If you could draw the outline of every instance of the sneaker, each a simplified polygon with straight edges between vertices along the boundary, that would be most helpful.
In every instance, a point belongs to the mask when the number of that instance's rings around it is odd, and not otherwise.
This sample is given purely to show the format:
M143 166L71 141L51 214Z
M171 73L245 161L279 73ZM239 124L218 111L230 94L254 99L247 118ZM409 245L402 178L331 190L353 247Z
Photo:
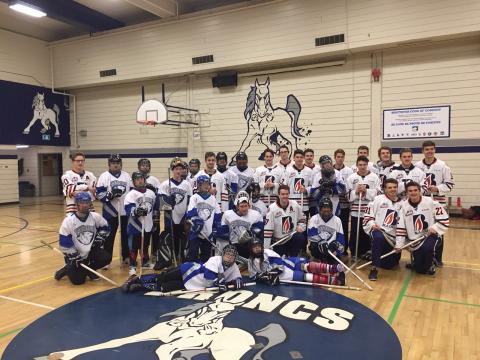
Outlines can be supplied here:
M338 285L343 286L347 285L346 284L345 272L344 274L344 272L340 272L337 277Z
M435 266L441 268L442 268L444 264L442 263L444 262L435 258L433 260Z
M435 275L436 271L435 265L432 264L428 271L427 270L427 275L433 276Z
M134 266L130 266L129 269L129 276L135 276L136 274L136 267Z
M372 256L371 251L367 251L366 253L360 256L361 259L365 261L367 261L367 262L372 260Z
M60 280L65 276L67 275L67 265L64 265L61 269L57 270L54 275L55 280L59 281Z
M102 268L102 270L108 270L110 266L108 263L107 265Z
M171 266L172 265L172 261L171 260L167 261L160 259L160 260L156 262L153 269L156 271L159 271L165 268L167 268Z
M378 279L378 270L376 269L371 269L368 277L370 281L377 281Z
M135 275L131 275L122 286L122 291L123 291L127 293L132 292L139 291L143 289L143 286L141 281L139 277Z
M88 272L88 276L92 281L96 281L100 280L100 277L97 275L91 272Z

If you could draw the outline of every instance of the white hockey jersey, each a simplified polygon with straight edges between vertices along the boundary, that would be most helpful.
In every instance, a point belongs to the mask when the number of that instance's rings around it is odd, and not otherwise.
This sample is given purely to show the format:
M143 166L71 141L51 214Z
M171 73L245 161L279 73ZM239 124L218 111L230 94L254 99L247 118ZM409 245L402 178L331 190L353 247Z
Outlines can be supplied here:
M220 208L217 202L215 197L212 195L205 199L197 193L192 196L188 205L187 218L190 219L197 217L203 221L203 227L200 232L199 236L205 239L209 239L210 235L211 235L214 224L218 224L220 222L221 212Z
M429 196L433 195L433 199L441 204L445 206L446 204L446 196L453 188L455 184L453 178L450 168L442 160L436 159L432 164L428 165L423 160L416 163L415 166L422 170L426 175L424 183L424 194ZM439 192L431 194L428 188L430 186L436 186Z
M253 183L255 171L251 168L249 167L243 171L240 171L237 166L233 166L228 170L236 175L238 179L238 187L237 192L244 190L249 186L252 181Z
M161 183L160 182L156 177L149 174L146 178L146 184L150 184L151 185L156 189L155 193L158 193L158 191L160 187Z
M249 209L247 214L244 216L240 216L233 210L229 210L224 213L221 223L221 226L219 234L221 237L229 239L230 243L234 244L238 243L238 241L244 230L249 230L255 228L262 230L264 229L264 224L262 215L257 211Z
M306 163L305 166L306 166L312 170L312 180L315 176L315 175L321 171L321 166L317 164L311 164L314 166L308 166Z
M222 195L222 204L228 204L224 211L233 207L233 197L237 194L238 190L238 177L233 171L227 170L220 174L224 177L224 184L226 191Z
M414 206L407 200L403 201L399 213L399 220L396 233L396 247L402 247L405 243L407 237L409 241L415 240L427 234L428 228L433 228L440 236L445 234L449 227L449 217L443 206L429 197L422 196L420 203L419 203ZM421 243L413 247L414 250L420 247L423 242L419 242Z
M349 193L349 200L351 204L351 216L356 217L363 217L366 210L370 201L373 201L376 196L381 193L380 184L380 180L376 174L369 172L367 175L363 176L358 175L358 173L354 173L348 177L347 182L347 190ZM359 209L360 200L359 196L356 192L357 185L366 185L366 194L362 197L361 202L361 208Z
M342 223L339 217L333 215L326 223L318 213L309 220L307 233L308 239L311 242L321 243L326 242L329 244L334 241L338 241L344 248L346 243L343 231ZM341 256L343 252L343 248L339 248L336 255Z
M195 179L196 175L192 175L190 172L187 174L186 181L188 181L192 189L195 189L196 187Z
M185 215L187 211L188 203L193 194L193 191L190 184L187 180L182 180L178 182L173 179L163 181L161 184L158 192L161 197L168 197L172 196L174 202L172 205L169 200L166 202L173 206L173 220L174 224L180 224Z
M285 209L281 207L278 202L274 203L269 206L265 222L264 239L264 246L267 248L278 239L279 239L296 230L297 225L300 224L306 225L305 215L300 205L295 200L289 200L289 203Z
M224 268L222 256L213 256L209 258L205 264L193 262L187 262L180 265L180 270L182 274L184 285L187 290L191 290L214 286L215 281L221 277L224 277L225 282L229 282L241 278L241 274L236 263L227 268Z
M102 216L107 220L118 217L119 211L121 215L125 215L124 202L126 194L130 191L131 183L131 177L127 172L121 171L118 176L113 175L111 172L107 171L100 175L96 188L96 196L101 201L103 206L102 211ZM106 193L111 192L115 189L120 190L124 194L120 197L116 197L110 200L108 198Z
M274 251L270 249L264 249L263 256L263 261L259 261L262 259L256 258L249 258L247 266L248 266L248 272L250 277L253 277L258 274L276 269L279 269L283 271L279 274L279 280L292 280L294 271L293 269L292 262L289 258L282 258L279 254ZM293 260L294 258L290 258Z
M264 202L260 200L256 201L258 202L253 202L251 203L251 207L252 209L257 211L261 214L263 218L265 218L267 213L268 209Z
M368 164L368 170L371 172L375 173L376 171L375 167L373 163L374 162L369 161ZM351 167L352 171L355 173L357 172L357 168L356 164L353 164Z
M401 206L402 202L400 199L394 202L385 195L382 194L375 197L373 201L369 203L363 219L363 226L364 230L367 234L371 233L373 225L377 224L390 238L395 239L396 233L396 229L398 222L399 210Z
M333 214L338 215L340 211L340 196L345 195L347 191L346 189L346 185L341 174L338 170L334 170L335 172L335 184L332 190L334 192L328 197L332 201L333 207ZM311 195L313 198L317 189L320 191L320 181L323 176L320 170L313 178L311 190ZM314 204L316 205L316 201ZM318 201L319 199L315 200Z
M211 181L211 186L215 188L216 192L215 197L219 205L222 212L228 210L228 193L226 185L226 181L224 175L217 170L211 175L207 174L206 170L200 170L194 178L195 184L197 178L202 175L209 176ZM194 192L196 192L197 188L194 188Z
M90 189L95 189L96 185L96 177L92 172L86 171L82 174L77 173L72 170L68 170L61 178L63 186L63 193L65 197L66 209L67 215L73 213L77 211L74 198L74 191L83 191L87 192ZM94 200L94 195L90 193L92 200Z
M293 165L288 167L283 175L281 182L286 185L290 187L290 199L298 202L303 209L303 211L308 211L309 203L308 198L312 185L312 170L305 166L300 170ZM303 193L299 191L300 186L304 186L307 192Z
M108 231L109 227L107 222L101 215L91 212L84 221L80 220L75 214L65 217L61 225L59 232L59 242L60 250L65 254L71 254L77 252L84 258L88 256L94 239L99 231Z
M288 160L290 161L286 164L285 165L280 162L280 161L275 164L276 168L277 168L280 175L281 180L282 179L284 175L287 170L288 167L293 165L294 164L292 160Z
M382 161L376 161L378 162L374 164L374 172L379 178L381 183L382 189L383 191L383 185L384 181L388 176L394 167L399 166L393 162L390 163L385 165Z
M348 166L343 165L343 167L339 169L335 167L335 170L339 171L346 186L347 180L350 175L354 173L351 167L346 167ZM339 195L339 201L340 209L350 208L350 203L348 197L348 190L347 188L347 192L344 193Z
M397 192L399 196L403 199L407 198L406 197L405 185L409 182L414 181L420 184L421 188L424 186L425 178L425 173L421 169L416 167L412 164L407 170L401 165L394 167L388 175L387 178L392 178L398 180L398 188Z
M282 171L276 164L271 167L267 167L264 165L256 168L254 176L254 181L260 184L261 193L261 200L268 206L276 201L278 192L278 187L281 180L282 175ZM270 183L274 185L274 187L270 189L266 189L265 186L266 183Z
M140 191L135 188L132 188L125 197L124 202L125 212L128 217L127 235L134 235L141 234L142 226L142 220L144 223L144 228L145 232L151 232L153 225L153 220L152 216L154 210L158 210L158 202L155 194L152 190L144 188L144 192ZM146 216L138 217L134 215L134 209L139 206L146 208L148 212Z

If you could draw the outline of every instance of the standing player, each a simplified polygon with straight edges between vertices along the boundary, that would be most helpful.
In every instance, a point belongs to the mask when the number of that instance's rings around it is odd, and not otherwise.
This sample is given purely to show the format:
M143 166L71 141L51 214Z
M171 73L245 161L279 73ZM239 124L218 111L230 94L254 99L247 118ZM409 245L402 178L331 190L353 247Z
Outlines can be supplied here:
M127 231L130 254L130 266L129 275L134 275L136 271L138 250L144 256L141 260L143 267L149 268L149 257L148 252L151 233L153 226L153 221L152 216L154 211L158 210L158 201L154 192L146 187L145 175L141 172L135 171L132 175L133 188L127 194L124 201L125 211L129 218L128 221ZM143 237L143 250L141 247Z
M285 241L285 243L275 246L275 250L282 255L293 256L297 256L306 249L306 245L307 241L305 232L306 228L306 222L305 215L299 204L295 201L290 199L290 188L283 184L279 186L277 201L269 206L265 223L264 238L264 243L266 248L270 248L276 241L294 232L290 239Z
M424 156L423 160L416 163L415 166L422 170L426 175L425 181L423 186L423 190L425 195L433 197L434 201L438 201L445 209L447 204L446 199L446 195L454 188L454 182L451 170L446 164L445 162L435 157L435 153L436 147L433 141L428 140L423 142L422 147L422 152ZM442 267L443 265L442 259L443 251L443 237L442 235L438 250L435 254L436 267Z
M290 192L290 199L297 201L305 213L308 211L308 195L310 191L312 183L312 170L304 165L304 153L301 149L294 150L294 165L288 166L282 178L281 183L289 186Z
M255 182L252 182L248 187L246 191L249 195L251 199L251 208L254 210L258 211L262 216L265 219L267 212L267 207L263 201L261 201L261 197L260 195L261 191L259 183Z
M122 160L119 154L111 154L108 160L108 164L109 170L101 174L98 181L96 189L97 198L102 202L103 206L102 216L107 220L111 231L105 243L104 248L112 257L114 242L118 227L120 226L122 263L129 259L127 228L127 218L123 204L126 193L130 191L130 183L131 179L129 174L122 170Z
M378 277L378 268L391 269L397 265L400 259L401 254L399 253L380 259L381 256L389 252L394 248L395 244L396 229L398 221L398 215L401 204L401 200L398 197L397 192L398 182L394 179L385 179L383 186L383 194L376 196L374 201L370 202L364 216L363 225L365 233L369 234L372 240L372 266L369 275L369 280L376 281Z
M406 186L408 200L402 203L399 213L399 221L396 233L396 249L401 248L405 243L407 237L410 242L425 236L425 239L412 247L412 266L417 273L435 275L434 255L438 248L440 237L447 232L449 225L449 217L443 206L429 197L421 196L421 185L411 180Z
M224 178L224 182L226 193L222 195L222 203L228 204L227 208L232 210L234 206L233 203L235 198L238 191L238 177L234 172L228 171L227 164L228 160L227 156L225 152L218 152L216 156L217 164L217 170L222 174Z
M333 253L338 257L344 255L345 239L343 232L341 220L334 214L332 201L328 198L324 197L319 204L319 213L313 216L308 223L308 234L307 232L309 243L308 248L311 254L314 258L334 265L337 261L327 252L329 251Z
M308 148L304 150L305 160L305 166L306 166L312 170L312 179L319 171L320 173L320 166L314 163L314 150L310 148Z
M351 227L349 245L351 255L357 259L367 254L371 247L371 242L370 238L365 232L361 226L365 212L368 207L368 203L373 200L381 191L380 181L377 175L371 172L368 168L369 159L364 156L358 156L356 164L357 172L349 176L347 180L347 189L349 193L349 200L352 204L351 209ZM359 255L356 254L356 241L357 235L359 240L358 245ZM359 232L357 233L357 227Z
M77 211L64 219L59 231L59 240L60 250L64 253L66 265L55 274L55 278L59 280L66 275L74 285L79 285L84 283L87 275L93 280L97 280L98 276L83 268L80 264L82 263L95 270L102 268L111 262L111 255L103 249L103 244L109 232L108 225L105 219L97 213L90 212L92 205L91 193L87 192L76 192L74 199Z
M63 186L63 192L65 197L66 209L66 215L70 215L76 212L75 202L74 198L77 193L84 192L90 193L92 200L95 198L96 184L96 177L90 172L85 170L85 155L81 152L75 152L70 155L70 159L72 160L72 166L71 170L66 171L64 175L61 178ZM91 211L94 211L93 204Z
M276 166L277 167L281 177L283 177L283 176L286 171L288 166L292 165L292 162L290 158L290 154L288 146L284 145L281 145L278 150L279 151L280 159Z
M348 197L348 192L339 195L339 199L340 211L339 217L342 222L342 228L344 233L345 239L345 243L344 256L347 256L349 233L350 207L350 203ZM339 171L345 184L347 184L347 180L350 175L354 173L351 167L345 166L344 162L345 158L345 151L342 149L337 149L334 153L334 159L335 163L333 167L335 170Z
M189 161L188 168L189 171L187 176L187 180L192 188L193 189L195 188L195 184L194 179L200 170L201 163L199 159L194 158Z
M310 214L313 215L318 214L317 207L323 198L327 198L330 199L333 205L333 210L335 215L339 215L340 211L339 196L346 193L346 186L341 174L339 171L334 169L331 158L327 154L320 157L319 161L321 165L321 169L313 178L310 194L314 206L310 208Z
M218 171L215 167L216 159L215 153L211 152L205 152L205 162L206 168L198 172L195 178L195 182L199 176L208 176L210 179L210 192L215 198L222 212L228 210L228 202L221 199L228 197L227 190L225 183L225 178L222 173ZM196 189L193 190L196 191Z
M265 160L265 165L258 167L255 171L254 177L254 181L258 183L261 190L260 197L263 202L267 206L276 201L276 195L278 191L278 186L282 175L280 170L277 165L273 164L274 155L274 151L270 149L266 149L263 153L263 156Z
M221 216L221 211L216 198L210 193L211 183L210 178L206 175L201 175L196 178L197 189L196 192L192 197L188 205L187 218L190 224L189 228L186 261L198 261L205 262L210 257L211 253L212 245L215 241L216 234L220 226Z
M357 149L357 157L362 156L369 157L369 147L364 145L360 145ZM368 170L371 172L375 173L375 168L373 163L369 161L368 164ZM353 164L351 167L353 172L356 172L357 170L356 164Z
M183 262L186 243L185 226L185 217L189 201L193 193L190 183L182 178L182 174L185 166L183 162L178 158L171 160L170 168L172 172L172 177L166 180L160 185L159 194L164 203L170 208L170 211L164 211L164 232L160 238L166 240L168 233L173 241L173 248L174 256L178 256ZM158 254L156 267L157 269L169 266L169 260L166 259L161 248L163 245L166 249L168 245L166 241L162 244L157 245L159 250L163 254Z
M407 197L406 190L406 183L413 181L419 183L423 187L425 180L425 173L419 168L414 166L412 162L413 158L413 153L411 149L407 148L400 149L400 156L401 164L392 168L391 172L386 177L396 179L398 182L398 194L401 199L405 199Z
M378 155L379 159L376 164L374 164L375 172L380 179L382 186L383 186L384 181L392 170L394 166L396 166L395 162L392 159L392 149L387 146L383 146L378 149Z
M228 172L229 171L233 173L237 176L238 180L238 192L246 190L249 184L253 181L254 175L254 170L248 166L248 156L243 152L239 152L236 156L236 165L229 168Z

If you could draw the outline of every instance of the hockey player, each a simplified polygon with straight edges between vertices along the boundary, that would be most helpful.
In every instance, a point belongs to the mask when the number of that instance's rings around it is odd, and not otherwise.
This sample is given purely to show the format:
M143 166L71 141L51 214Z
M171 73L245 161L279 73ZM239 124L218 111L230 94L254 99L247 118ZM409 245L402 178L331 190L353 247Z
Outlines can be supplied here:
M133 188L127 194L124 201L125 211L128 217L128 224L127 229L130 257L130 264L129 275L134 275L136 272L138 249L143 253L143 258L141 259L142 267L149 268L149 257L148 252L151 233L153 226L153 221L152 216L154 211L158 211L158 201L154 192L146 187L145 175L141 172L135 171L132 175ZM141 249L142 235L143 237L143 249Z
M258 282L265 283L272 285L277 285L280 280L288 280L335 285L345 285L345 277L344 270L342 265L334 265L318 262L310 262L307 258L299 257L282 257L277 253L270 249L264 249L263 241L252 235L250 242L250 256L248 259L248 270L250 278Z
M200 170L201 163L199 159L194 158L189 161L188 168L189 171L187 176L187 180L190 184L193 190L195 188L195 184L194 179Z
M126 193L129 192L131 179L129 174L122 170L122 160L119 154L111 154L108 160L108 164L109 170L101 174L98 180L96 191L97 198L101 201L103 206L102 215L107 221L111 230L103 248L112 256L113 252L114 242L118 227L120 226L122 262L124 262L129 259L127 228L127 218L123 204Z
M374 199L381 192L380 181L377 175L371 172L368 168L368 159L364 156L358 156L356 166L358 171L347 178L347 189L349 193L349 200L351 204L351 227L349 245L351 255L357 259L367 254L371 247L371 241L369 237L363 230L362 223L364 214L368 207L368 203ZM357 226L357 222L361 222L358 226L358 237L359 241L358 248L359 253L357 257L356 250Z
M369 157L369 150L368 146L362 145L360 145L357 149L357 157L362 156ZM375 173L375 168L373 162L368 161L368 170L371 172ZM355 172L357 171L357 167L354 163L351 167L353 172Z
M217 170L223 175L224 179L224 185L226 190L226 194L222 194L222 203L228 204L228 209L233 209L234 205L233 204L235 198L238 191L238 177L234 172L228 171L227 164L228 160L227 156L225 152L218 152L216 156L217 166Z
M173 176L161 183L159 191L160 198L163 200L163 204L166 204L164 214L164 229L160 237L160 244L157 245L157 262L154 268L158 270L170 265L169 255L167 250L171 244L167 239L170 238L173 243L173 250L175 257L178 254L181 261L184 259L184 255L186 243L185 224L185 218L189 201L193 194L193 191L188 181L182 178L182 174L185 167L183 161L178 158L174 158L171 162L170 167Z
M343 194L339 194L339 200L340 214L338 215L342 222L342 226L344 233L345 239L345 243L344 256L347 255L349 234L350 207L350 203L348 197L348 192ZM335 170L339 171L345 184L347 184L347 180L350 175L354 173L351 167L345 166L344 162L345 158L345 151L342 149L337 149L334 153L334 159L335 163L333 167Z
M264 239L265 248L269 248L277 241L294 232L290 239L274 247L279 254L289 256L298 256L301 251L305 252L307 240L305 231L306 229L306 222L305 215L299 204L295 201L290 199L290 188L283 184L279 186L277 201L269 206L265 222Z
M262 215L258 212L250 208L250 199L248 194L244 191L239 191L235 200L235 210L229 210L224 213L218 235L220 239L226 240L237 247L240 255L245 258L249 256L248 244L242 241L244 232L249 229L260 237L263 237L264 224ZM225 245L219 242L220 247Z
M204 170L200 170L196 175L195 180L200 176L208 176L210 179L210 192L215 198L222 212L228 210L228 201L223 199L228 199L228 194L227 189L225 185L226 180L223 174L215 168L216 160L215 153L211 152L205 152L205 162L206 166ZM194 188L194 193L196 190Z
M423 187L425 180L425 173L419 168L414 166L412 162L413 158L413 153L411 149L407 148L400 149L400 156L401 164L392 168L391 172L386 177L396 179L398 182L398 194L401 199L406 199L407 196L405 187L408 182L413 181L418 183Z
M261 201L261 197L260 195L261 191L259 183L255 182L252 182L248 187L246 191L249 195L251 199L251 208L254 210L258 211L262 216L265 219L267 212L267 207L263 201Z
M312 183L312 170L304 165L304 153L301 149L294 150L294 165L288 166L280 182L290 187L290 199L297 201L302 208L304 212L308 212L308 195L310 191Z
M71 170L66 171L64 175L61 178L63 186L63 193L65 197L66 209L66 215L70 215L76 212L76 208L74 198L77 193L84 192L90 193L92 200L95 198L96 184L96 178L93 173L85 170L85 155L81 152L75 152L70 155L70 159L72 160L72 166ZM93 204L91 211L94 211Z
M435 275L434 255L438 248L440 237L447 232L449 225L449 217L443 206L429 197L421 195L421 187L419 183L412 181L406 184L407 200L402 203L399 213L399 220L396 232L396 249L401 248L405 243L407 237L410 242L425 236L426 238L418 244L411 247L412 251L413 268L417 273Z
M160 181L154 176L150 174L151 168L151 161L145 158L143 158L137 161L138 171L140 172L144 175L146 188L152 191L156 194L158 193L158 190L160 186Z
M327 252L330 251L338 257L344 255L345 239L343 232L341 220L334 214L332 201L327 196L319 202L319 213L312 217L308 224L308 248L312 257L321 261L331 264L335 264L336 260Z
M95 270L102 268L111 262L111 254L102 248L109 231L107 221L100 215L90 211L92 204L91 192L76 192L74 199L77 211L64 219L59 231L59 240L60 250L64 253L66 265L54 275L58 281L66 274L73 285L78 285L83 284L88 275L92 280L97 280L98 276L83 268L80 264L83 263L91 268Z
M443 161L435 157L435 153L436 147L433 141L428 140L423 142L422 147L422 152L425 158L414 165L422 170L426 175L425 181L423 185L423 191L426 196L431 196L434 200L439 202L445 209L447 205L446 196L454 187L454 182L451 170ZM435 254L435 260L437 268L443 266L442 258L443 252L443 237L441 237L440 243L438 249Z
M331 158L327 155L320 156L319 162L321 166L321 170L314 176L310 193L314 206L310 208L310 213L312 216L318 213L317 207L323 198L329 198L333 204L334 215L339 215L340 213L339 196L346 193L346 186L340 172L334 169Z
M320 165L314 163L314 150L310 148L308 148L304 150L305 160L305 166L311 169L312 171L312 179L319 171L320 173Z
M245 285L235 260L239 254L233 245L228 245L222 250L222 255L210 257L204 264L195 262L187 262L160 274L145 275L141 277L134 276L130 277L122 287L123 292L150 291L158 291L167 292L184 289L189 290L194 290L217 286L220 292L224 292L228 290L228 286L232 286L234 290L242 289Z
M281 177L282 173L278 166L273 164L274 155L274 151L270 149L266 149L263 153L263 157L265 161L264 165L257 168L254 175L254 181L260 185L261 193L260 197L266 206L268 206L276 201L276 195L278 191L278 187Z
M235 158L237 164L228 169L237 176L238 180L238 192L245 191L249 184L253 181L254 175L254 170L248 166L248 158L247 154L243 152L238 152Z
M378 268L391 269L398 265L401 254L399 253L380 259L381 256L389 252L394 248L395 244L396 229L398 221L398 215L401 204L401 200L397 196L398 181L394 179L385 179L383 186L383 194L376 196L374 200L369 203L363 219L363 226L365 233L369 234L372 240L372 264L368 279L375 282L378 278Z
M383 189L383 184L389 173L392 171L393 167L397 166L392 159L392 149L387 146L383 146L378 149L378 155L379 159L376 164L374 164L375 173L379 178L381 182Z
M287 169L287 167L292 165L292 162L290 158L290 154L289 147L285 145L281 145L278 150L279 151L280 159L278 163L276 163L276 167L278 168L279 173L281 177L282 178Z
M201 175L196 178L197 190L190 200L186 217L189 221L190 227L188 234L188 240L186 261L198 261L205 262L210 257L211 253L212 245L215 241L215 235L220 227L221 215L221 211L216 198L210 193L211 183L210 178L206 175Z

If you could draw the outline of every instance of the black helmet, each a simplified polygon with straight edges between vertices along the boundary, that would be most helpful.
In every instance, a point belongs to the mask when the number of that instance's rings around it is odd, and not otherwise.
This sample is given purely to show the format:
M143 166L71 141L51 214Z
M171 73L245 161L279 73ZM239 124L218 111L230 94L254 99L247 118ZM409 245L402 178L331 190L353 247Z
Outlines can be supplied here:
M255 182L251 182L246 189L247 192L250 196L252 200L256 202L260 197L261 188L260 187L259 183Z
M188 164L190 166L194 164L195 164L200 167L201 163L199 159L194 158L190 160Z
M333 210L333 206L332 201L327 197L325 197L321 199L319 203L319 209L326 208L331 208L329 209Z
M322 155L319 159L319 163L322 164L322 163L327 162L333 163L332 160L332 158L328 155Z
M229 244L225 246L222 251L222 257L226 254L232 255L236 260L238 256L238 251L234 244ZM227 263L222 259L223 266L227 268L233 265L233 263Z
M115 154L111 154L108 159L108 163L115 162L122 162L122 160L120 154L114 153Z
M248 160L248 157L246 153L244 152L238 152L235 158L237 161L240 160Z
M140 178L143 178L145 181L145 176L142 172L138 171L136 171L132 173L132 182L134 182L136 180Z
M146 159L147 158L143 158L137 161L139 162L137 164L139 168L142 165L148 165L150 168L151 164L150 160Z
M223 160L227 161L228 159L227 154L224 152L218 152L216 155L216 160L219 161L219 160Z

